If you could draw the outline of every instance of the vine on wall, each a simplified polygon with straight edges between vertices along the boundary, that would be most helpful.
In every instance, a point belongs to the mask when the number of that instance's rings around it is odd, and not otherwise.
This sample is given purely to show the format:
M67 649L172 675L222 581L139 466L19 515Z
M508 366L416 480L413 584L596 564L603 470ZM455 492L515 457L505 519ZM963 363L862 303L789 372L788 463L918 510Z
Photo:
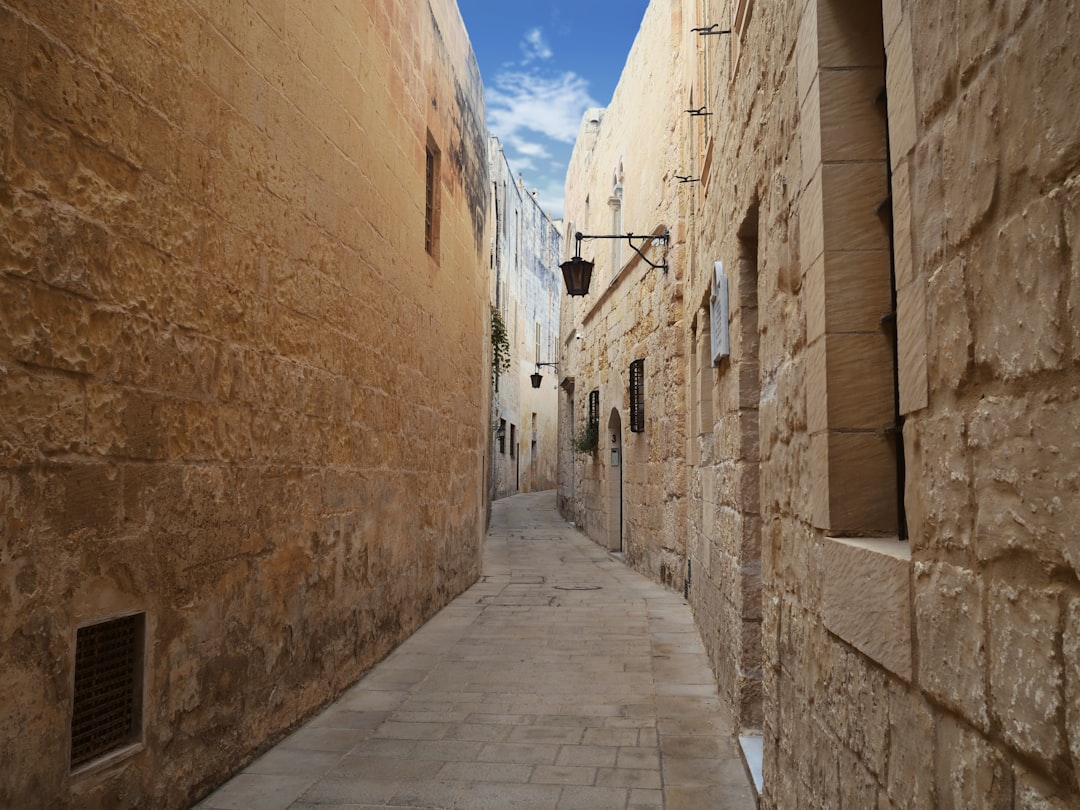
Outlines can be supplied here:
M510 347L506 327L497 308L491 307L492 348L492 380L494 385L499 375L509 370L510 366Z

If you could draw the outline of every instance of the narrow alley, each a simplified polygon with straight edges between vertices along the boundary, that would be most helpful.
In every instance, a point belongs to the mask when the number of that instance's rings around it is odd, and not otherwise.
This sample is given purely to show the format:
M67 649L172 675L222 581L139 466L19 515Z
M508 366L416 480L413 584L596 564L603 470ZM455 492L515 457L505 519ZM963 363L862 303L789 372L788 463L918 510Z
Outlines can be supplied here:
M591 542L557 514L553 491L517 495L494 503L481 581L461 595L328 708L263 755L196 807L200 810L403 807L448 808L566 808L726 808L754 808L751 786L688 605L680 596L644 578Z

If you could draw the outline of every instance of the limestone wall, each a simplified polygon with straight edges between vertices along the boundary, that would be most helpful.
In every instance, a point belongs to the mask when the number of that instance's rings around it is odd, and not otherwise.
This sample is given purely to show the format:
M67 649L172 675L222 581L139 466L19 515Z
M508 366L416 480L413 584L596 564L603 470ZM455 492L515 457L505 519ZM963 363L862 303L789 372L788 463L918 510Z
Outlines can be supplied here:
M741 635L734 648L761 645L766 807L1070 807L1078 803L1076 606L1080 592L1068 504L1078 458L1075 331L1069 327L1075 278L1073 210L1080 143L1071 96L1080 78L1073 56L1078 14L1065 6L886 2L881 6L808 0L796 4L712 3L712 21L726 24L750 5L746 31L713 45L709 80L699 71L694 87L720 115L704 121L695 146L706 176L698 189L697 269L721 259L730 270L732 358L701 375L691 366L691 432L698 432L699 474L689 513L719 527L713 541L691 535L695 591L708 554L712 593L697 596L706 637L719 628L716 659L722 689L753 657L733 652L731 627L754 624L739 599L751 592L756 526L748 486L757 486L763 596L761 640ZM691 348L700 343L707 281L697 276L687 297ZM893 438L894 410L902 423L902 441ZM898 357L890 352L894 322Z
M368 4L172 1L110 3L0 0L0 671L0 807L183 808L354 680L478 575L490 404L484 235L487 180L482 87L459 14L450 0ZM120 759L69 772L75 628L131 611L145 613L142 729ZM436 240L425 249L426 150L435 151Z
M670 75L680 60L683 21L680 4L654 4L647 12L610 106L586 112L568 172L566 191L566 258L575 249L574 234L610 235L630 232L645 235L671 230L670 247L635 241L654 264L667 257L669 272L649 268L624 240L585 240L581 255L596 262L590 293L582 299L563 298L562 349L567 362L560 375L573 378L573 393L563 395L564 443L581 431L587 418L589 392L599 391L599 448L593 453L564 454L560 476L560 508L598 543L613 550L624 550L628 562L666 585L682 590L685 570L685 479L682 461L685 441L684 364L680 355L684 232L678 217L680 188L676 180L677 132L682 123L681 101L659 77ZM644 431L630 431L629 365L644 359ZM619 466L612 465L614 447L620 450Z
M675 334L662 332L669 299L651 301L662 338L648 345L647 364L680 366L668 379L685 404L685 454L659 454L662 470L645 478L678 481L685 498L685 550L690 599L724 696L743 732L765 736L764 808L1074 807L1080 804L1078 570L1073 513L1080 446L1077 442L1077 171L1080 161L1075 44L1080 14L1068 4L802 0L792 3L708 0L691 4L654 3L626 70L613 107L584 124L568 182L568 231L603 228L616 132L638 135L626 156L666 146L657 163L692 179L664 215L675 215L683 307ZM647 283L623 287L597 262L602 290L566 311L563 348L579 347L562 408L581 424L588 391L598 387L606 420L614 374L635 350L633 303L650 293ZM600 456L562 465L559 503L594 537L607 538L612 513L603 443ZM729 314L718 320L711 308L717 262L727 279ZM644 57L670 19L673 61ZM650 93L660 85L677 97L683 123ZM731 353L714 362L711 339L718 328L728 333ZM619 118L618 99L635 99L635 121ZM733 34L700 36L689 29L714 25ZM655 117L670 128L644 133Z

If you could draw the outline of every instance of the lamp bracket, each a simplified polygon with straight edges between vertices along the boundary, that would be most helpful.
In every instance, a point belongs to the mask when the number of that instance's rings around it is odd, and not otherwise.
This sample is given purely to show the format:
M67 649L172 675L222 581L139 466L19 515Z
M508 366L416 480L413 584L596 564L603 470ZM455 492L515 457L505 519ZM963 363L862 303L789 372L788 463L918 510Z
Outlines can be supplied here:
M580 256L580 242L585 239L626 239L630 246L644 262L654 269L661 269L667 274L668 266L666 254L660 263L655 263L649 260L634 242L635 239L641 241L642 245L651 240L654 245L661 244L666 247L670 245L670 232L666 230L662 233L649 235L636 235L632 233L607 235L587 235L579 232L575 234L577 250L575 254Z
M537 368L548 366L553 367L557 369L558 367L558 362L537 362L535 364Z
M684 111L693 117L710 116L713 114L706 111L707 109L705 105L695 109L688 109Z
M701 177L695 178L689 175L685 176L675 175L675 178L681 183L692 183L701 181Z
M700 36L719 35L730 34L732 29L717 30L719 25L720 24L713 24L706 27L691 28L691 32L696 32Z

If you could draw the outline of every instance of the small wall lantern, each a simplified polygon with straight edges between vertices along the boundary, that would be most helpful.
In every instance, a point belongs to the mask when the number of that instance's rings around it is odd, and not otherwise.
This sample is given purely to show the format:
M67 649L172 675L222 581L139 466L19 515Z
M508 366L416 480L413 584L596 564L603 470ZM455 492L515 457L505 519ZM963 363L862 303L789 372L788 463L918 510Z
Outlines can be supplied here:
M558 365L555 361L548 363L536 363L536 371L530 375L531 384L533 389L539 389L543 378L539 370L542 366L549 366L554 367L557 371Z

